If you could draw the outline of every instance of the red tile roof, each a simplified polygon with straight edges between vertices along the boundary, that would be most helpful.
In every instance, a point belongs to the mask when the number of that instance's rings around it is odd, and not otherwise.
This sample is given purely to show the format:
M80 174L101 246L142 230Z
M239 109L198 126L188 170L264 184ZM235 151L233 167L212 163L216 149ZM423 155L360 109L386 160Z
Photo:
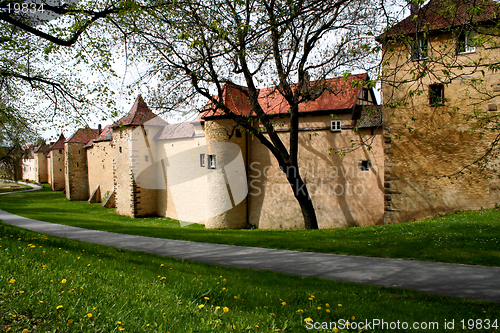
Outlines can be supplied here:
M96 129L84 128L80 128L65 142L70 143L86 143L90 140L95 139L98 135L98 130Z
M113 124L112 127L125 126L136 126L141 125L147 121L158 116L153 113L143 99L141 95L139 95L136 100L134 104L128 114L120 119Z
M497 21L500 14L500 10L499 3L492 0L432 0L419 9L416 18L412 14L393 26L384 34L377 37L377 41L383 38L401 34L405 35L424 30L429 31L488 21ZM471 7L484 9L478 14L472 15ZM452 11L451 9L457 9Z
M111 141L112 139L112 127L111 125L107 125L102 131L100 135L93 139L90 139L85 146L85 148L87 148L92 147L94 142Z
M353 75L345 79L343 77L325 80L323 84L327 85L327 90L319 97L312 101L309 101L299 104L299 112L306 112L329 111L352 109L356 105L362 86L352 86L351 81L364 81L368 79L367 73L362 74ZM225 84L223 91L223 100L230 110L234 113L240 115L254 115L249 100L244 93L247 88L230 84ZM273 115L284 114L288 113L289 105L284 98L275 87L269 88L259 89L259 103L266 114ZM222 111L218 110L214 112L212 103L208 103L204 110L193 122L200 121L207 117L222 115ZM318 82L311 82L312 86ZM292 86L293 90L297 86Z
M35 152L37 153L39 152L43 152L45 153L50 151L49 145L48 147L45 143L42 143L40 144L35 148Z
M59 138L50 148L52 150L60 149L64 149L64 143L66 140L63 134L61 134Z

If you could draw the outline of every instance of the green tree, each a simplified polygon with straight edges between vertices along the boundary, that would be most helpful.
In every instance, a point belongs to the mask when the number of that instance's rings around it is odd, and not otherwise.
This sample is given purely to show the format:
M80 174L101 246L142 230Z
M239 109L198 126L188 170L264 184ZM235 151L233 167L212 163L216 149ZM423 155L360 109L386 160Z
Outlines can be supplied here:
M170 96L169 103L185 109L193 106L198 99L198 111L208 100L214 112L219 112L250 133L271 151L285 175L301 208L306 228L313 229L318 227L315 211L309 194L298 169L299 104L319 97L323 92L336 90L325 79L343 74L348 70L366 70L375 67L378 46L373 44L373 37L383 25L380 4L369 0L309 1L219 0L197 1L172 2L168 11L154 9L142 10L133 16L123 17L119 24L131 40L135 59L150 64L145 77L157 81L160 91L159 95ZM276 93L281 94L288 104L290 111L284 116L290 130L285 143L274 127L285 119L276 119L265 113L259 102L259 88L263 86L276 86ZM233 112L215 95L222 96L224 84L233 84L249 99L252 108L251 115L240 115Z

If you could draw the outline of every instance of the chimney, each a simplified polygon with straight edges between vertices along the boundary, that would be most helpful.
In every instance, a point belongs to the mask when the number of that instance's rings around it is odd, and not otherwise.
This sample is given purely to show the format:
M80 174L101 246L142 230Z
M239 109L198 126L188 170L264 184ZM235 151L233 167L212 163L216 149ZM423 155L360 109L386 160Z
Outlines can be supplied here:
M102 131L102 127L101 124L98 124L98 135L100 135Z

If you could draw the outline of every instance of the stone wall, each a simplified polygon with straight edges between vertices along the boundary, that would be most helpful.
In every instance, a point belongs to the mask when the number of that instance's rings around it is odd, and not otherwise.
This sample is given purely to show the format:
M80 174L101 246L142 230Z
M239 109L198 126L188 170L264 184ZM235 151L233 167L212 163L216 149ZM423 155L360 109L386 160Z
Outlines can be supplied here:
M49 178L48 175L47 158L45 153L43 152L37 152L39 153L35 153L35 168L36 166L35 182L40 183L47 183Z
M350 148L352 142L360 140L360 134L366 139L372 137L372 129L362 129L358 135L351 129L344 129L340 132L330 132L330 116L301 117L299 137L299 164L301 176L307 187L316 211L319 228L332 228L350 226L382 224L384 216L384 166L383 139L381 131L374 133L371 143L371 149L365 146L343 156L334 153L341 148ZM272 228L276 229L303 228L303 220L300 207L283 172L279 169L277 161L268 149L255 138L249 142L250 155L249 176L249 222L260 228ZM340 115L335 118L342 121L342 126L352 125L351 115ZM289 132L283 132L279 135L288 147ZM367 171L361 170L363 163L367 163L371 165Z
M65 180L66 198L69 200L75 200L77 201L88 200L89 196L88 168L87 163L87 155L84 146L86 144L75 142L66 142L64 151L65 153Z
M488 169L482 175L475 166L463 169L485 153L496 134L488 131L482 136L479 131L474 130L474 120L466 118L477 110L492 115L496 115L495 107L500 101L498 97L486 102L481 102L481 91L492 92L500 86L500 74L489 72L484 74L464 71L450 83L444 85L444 96L446 100L443 106L429 106L429 85L439 83L439 75L444 69L438 64L425 61L426 66L438 76L428 75L419 80L414 80L414 70L425 63L408 60L408 50L397 45L389 45L395 50L395 54L386 54L387 63L384 69L390 72L398 66L398 71L393 73L393 77L388 78L388 82L400 82L406 79L407 83L394 87L388 84L383 84L383 94L386 103L409 102L393 108L384 108L384 128L386 144L387 173L386 192L386 223L411 221L464 209L477 209L494 207L496 203L500 203L500 182L496 178L487 178L492 174ZM443 34L431 38L430 52L454 52L451 34ZM477 47L475 52L456 56L457 64L465 64L479 60L479 57L494 57L498 49L486 49ZM416 91L411 99L406 99L408 92Z
M116 214L135 217L136 215L134 200L134 182L131 163L130 150L132 132L133 128L127 127L118 127L113 129L114 160L113 161L113 175L114 183Z
M110 141L95 142L92 147L86 149L88 169L88 173L89 193L92 193L99 185L100 189L100 199L103 199L113 191L113 162L114 152L113 147Z
M65 190L65 160L64 149L55 149L51 150L50 167L51 184L52 190Z

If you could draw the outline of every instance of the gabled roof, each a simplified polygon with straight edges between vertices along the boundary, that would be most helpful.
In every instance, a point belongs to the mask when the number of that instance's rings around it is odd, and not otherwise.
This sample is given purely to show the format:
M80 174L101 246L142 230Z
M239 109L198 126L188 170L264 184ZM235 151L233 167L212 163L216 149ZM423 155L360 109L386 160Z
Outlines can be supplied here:
M158 116L153 113L143 99L141 94L139 95L136 100L134 104L128 114L117 121L111 127L126 126L136 126L141 125L147 121Z
M49 145L48 147L45 143L43 143L39 145L35 148L35 153L42 152L44 152L45 153L50 151Z
M112 141L112 129L111 125L107 125L102 131L100 135L93 139L91 139L86 143L85 148L89 148L92 147L94 142Z
M364 81L368 79L368 74L364 74L352 75L346 79L344 77L328 79L321 83L328 88L319 97L314 100L304 102L299 104L299 113L307 113L344 110L352 109L356 104L362 88L360 85L351 85L352 81ZM223 92L223 100L226 106L234 113L240 115L246 115L250 116L254 115L248 97L245 95L246 87L237 86L233 84L225 84ZM259 95L258 100L260 105L265 113L271 115L285 114L289 112L289 104L274 86L270 88L259 89ZM193 122L200 121L208 117L218 116L224 114L219 110L214 112L212 103L208 103L204 110ZM310 82L312 86L319 82ZM291 88L296 90L296 84Z
M63 134L61 134L59 138L50 148L50 150L63 149L64 149L64 143L66 140Z
M419 31L430 31L490 21L494 21L498 20L500 13L499 3L492 0L430 0L427 4L422 7L414 14L407 17L392 27L384 34L376 38L379 40L400 34L404 35L413 34ZM472 7L481 9L480 13L473 14Z
M95 139L98 135L98 130L96 129L84 128L80 128L65 142L68 143L86 143L90 140Z

